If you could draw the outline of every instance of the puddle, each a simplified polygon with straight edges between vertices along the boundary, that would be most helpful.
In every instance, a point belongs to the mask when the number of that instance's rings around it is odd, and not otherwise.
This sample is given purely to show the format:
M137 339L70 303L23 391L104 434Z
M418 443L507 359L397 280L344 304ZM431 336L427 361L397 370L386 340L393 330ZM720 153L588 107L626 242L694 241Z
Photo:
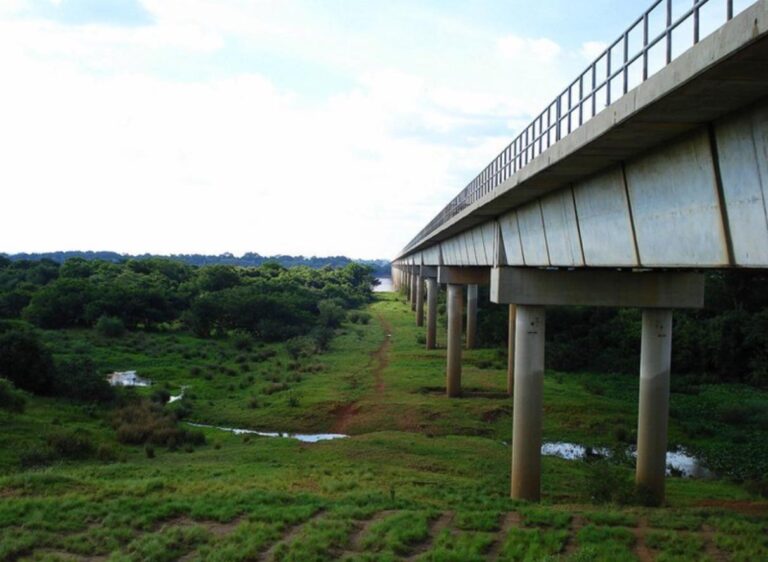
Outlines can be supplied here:
M267 432L245 429L223 427L197 423L187 422L190 426L205 428L212 428L230 432L236 435L243 435L250 434L264 437L279 438L286 438L295 439L307 443L314 443L323 441L347 438L349 436L342 434L334 434L330 433L312 434L287 433L281 432Z
M674 451L666 452L667 476L673 472L680 473L683 477L706 479L714 478L715 474L703 466L701 460L691 455L685 449L681 448ZM606 448L592 448L577 444L564 442L547 442L542 445L542 455L558 457L567 460L579 460L587 456L607 457L611 455L611 451ZM636 450L630 449L631 456L636 456Z
M179 395L171 395L168 401L169 404L177 401L182 399L186 390L189 386L183 386L182 385L181 390Z
M107 375L106 379L111 386L143 387L149 387L152 383L150 380L139 377L136 371L125 371L123 372L115 372Z

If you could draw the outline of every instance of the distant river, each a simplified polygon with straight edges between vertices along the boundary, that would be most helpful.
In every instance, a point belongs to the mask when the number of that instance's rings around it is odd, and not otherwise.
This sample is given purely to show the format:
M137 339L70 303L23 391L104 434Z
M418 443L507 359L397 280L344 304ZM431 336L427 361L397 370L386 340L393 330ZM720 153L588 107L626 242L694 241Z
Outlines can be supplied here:
M391 277L381 277L376 279L381 283L373 288L374 292L390 292L393 290L392 281Z

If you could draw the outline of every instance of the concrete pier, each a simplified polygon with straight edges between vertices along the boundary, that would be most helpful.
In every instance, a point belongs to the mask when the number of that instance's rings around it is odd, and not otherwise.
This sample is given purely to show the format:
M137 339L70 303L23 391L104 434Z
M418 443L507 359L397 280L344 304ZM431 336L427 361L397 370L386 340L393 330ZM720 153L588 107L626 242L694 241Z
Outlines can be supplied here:
M659 504L664 501L669 402L672 334L672 311L668 309L647 309L643 311L640 372L639 409L637 444L636 483L651 495L654 501Z
M416 303L417 283L416 279L417 277L415 273L411 272L410 275L410 300L409 300L412 312L416 310Z
M540 498L541 476L541 453L543 406L543 389L545 342L545 307L523 305L517 307L516 329L514 398L511 481L511 498L538 502Z
M507 393L512 397L514 393L515 354L516 322L517 315L516 312L516 305L510 303L509 308L508 333L508 354L507 377Z
M449 397L456 397L461 395L462 326L463 302L463 285L447 284L447 313L448 317L447 346L446 390Z
M467 307L466 314L467 318L466 323L466 345L467 349L473 349L476 347L477 331L477 318L478 296L478 285L474 284L467 285Z
M417 285L416 290L416 324L420 327L424 325L424 284L423 279L421 275L416 275L416 282Z
M437 314L437 307L438 285L436 279L428 277L426 280L427 288L427 321L426 348L429 350L436 349Z

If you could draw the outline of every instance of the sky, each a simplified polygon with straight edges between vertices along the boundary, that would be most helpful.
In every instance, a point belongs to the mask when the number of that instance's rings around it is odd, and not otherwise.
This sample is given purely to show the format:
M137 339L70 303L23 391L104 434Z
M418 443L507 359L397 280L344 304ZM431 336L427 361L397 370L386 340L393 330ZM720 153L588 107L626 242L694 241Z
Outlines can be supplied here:
M635 0L258 0L0 0L0 218L0 253L66 250L108 250L126 253L232 253L345 255L356 258L392 258L570 81L641 13L647 2Z

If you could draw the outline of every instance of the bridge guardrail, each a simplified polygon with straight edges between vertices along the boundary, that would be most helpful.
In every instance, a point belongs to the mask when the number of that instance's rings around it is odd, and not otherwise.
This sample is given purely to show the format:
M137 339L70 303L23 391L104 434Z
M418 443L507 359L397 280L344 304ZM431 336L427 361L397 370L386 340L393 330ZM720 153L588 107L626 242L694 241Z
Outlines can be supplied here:
M629 91L633 71L639 75L639 81L633 88L648 79L654 48L663 47L660 67L654 73L673 62L673 33L690 21L692 28L688 43L683 44L685 49L695 46L701 38L701 14L703 6L719 4L724 10L720 26L734 18L734 0L655 0L651 6L612 43L573 81L485 168L406 246L402 253L406 253L432 232L475 202L481 199L551 146L578 128ZM653 36L651 30L652 21L661 17L663 28ZM633 34L641 37L641 49L630 52ZM674 9L686 4L690 6L676 14Z

